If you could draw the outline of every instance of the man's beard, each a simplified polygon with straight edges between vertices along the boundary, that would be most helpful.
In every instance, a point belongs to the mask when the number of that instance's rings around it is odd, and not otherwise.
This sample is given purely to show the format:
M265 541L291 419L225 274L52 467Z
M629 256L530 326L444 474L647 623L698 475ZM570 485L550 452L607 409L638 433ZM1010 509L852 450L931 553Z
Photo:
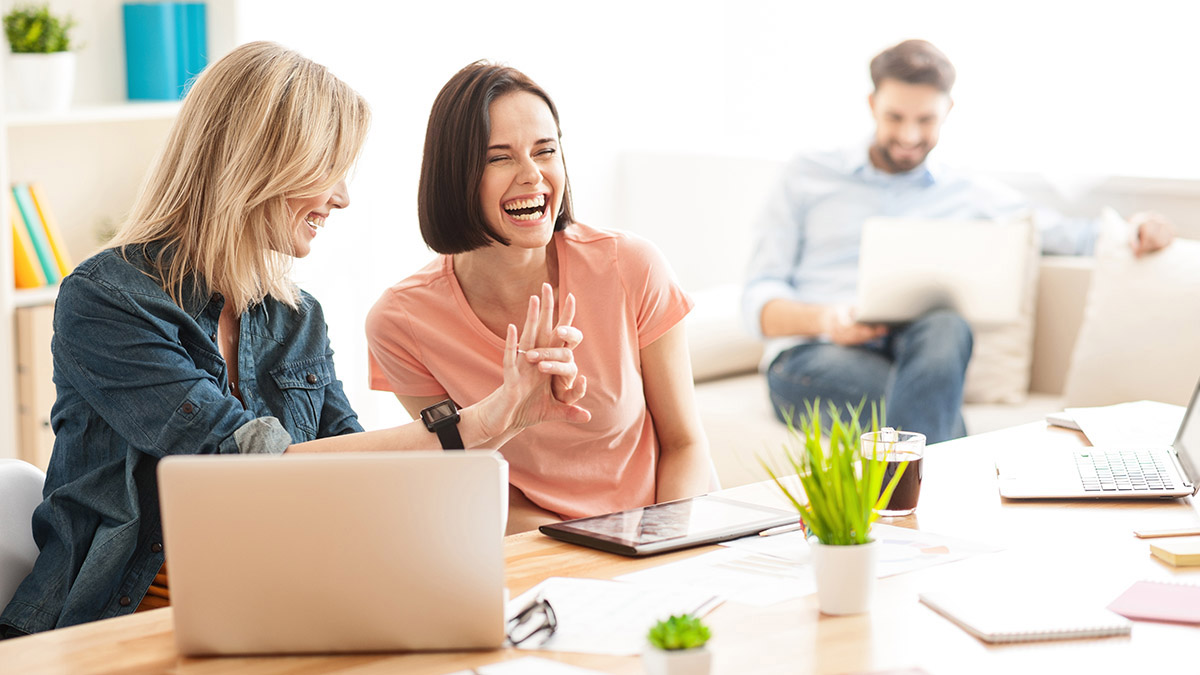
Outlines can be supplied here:
M924 144L920 147L925 150L914 160L907 160L902 162L895 159L889 151L887 146L877 142L872 148L872 155L881 162L888 171L894 173L900 173L909 171L915 168L925 161L931 149L927 148Z

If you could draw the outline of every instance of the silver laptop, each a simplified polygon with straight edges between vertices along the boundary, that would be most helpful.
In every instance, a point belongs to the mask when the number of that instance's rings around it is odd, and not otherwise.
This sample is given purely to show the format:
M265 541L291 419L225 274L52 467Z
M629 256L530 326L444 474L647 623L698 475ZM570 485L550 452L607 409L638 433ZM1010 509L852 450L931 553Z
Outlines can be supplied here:
M1198 384L1171 447L1089 447L1074 449L1050 449L1032 456L1014 453L1004 455L996 463L1000 496L1014 499L1031 498L1114 498L1181 497L1195 494L1200 477L1200 416L1197 411L1200 388Z
M269 456L171 456L159 462L158 471L167 564L177 649L188 655L434 650L496 648L505 640L503 531L507 498L507 465L495 452L436 452Z
M1019 318L1034 254L1034 230L1030 219L990 220L892 218L870 218L863 223L858 272L856 319L866 323L897 323L911 321L933 309L950 307L974 325L1009 323Z

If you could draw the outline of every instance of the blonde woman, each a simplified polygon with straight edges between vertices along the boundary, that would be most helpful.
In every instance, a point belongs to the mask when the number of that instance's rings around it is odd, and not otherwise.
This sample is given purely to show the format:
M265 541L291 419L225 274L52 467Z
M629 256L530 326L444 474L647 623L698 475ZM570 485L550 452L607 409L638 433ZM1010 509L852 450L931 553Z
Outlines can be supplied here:
M45 487L45 500L34 513L33 530L41 551L34 567L0 617L0 634L9 637L110 617L165 604L166 591L155 466L166 454L261 453L386 450L439 447L439 439L420 422L364 433L337 380L320 304L288 279L290 260L305 256L332 212L350 205L344 178L363 144L370 116L364 99L321 66L273 43L244 44L208 68L188 94L164 149L113 246L80 264L62 284L55 312L54 375L58 396L51 415L56 438ZM461 411L456 429L466 447L500 445L527 426L548 420L583 422L591 416L569 396L553 394L552 379L574 380L576 370L571 351L583 336L570 325L551 326L549 288L529 300L520 337L515 326L506 327L502 383L481 401ZM539 358L517 353L546 345L555 332L555 349Z

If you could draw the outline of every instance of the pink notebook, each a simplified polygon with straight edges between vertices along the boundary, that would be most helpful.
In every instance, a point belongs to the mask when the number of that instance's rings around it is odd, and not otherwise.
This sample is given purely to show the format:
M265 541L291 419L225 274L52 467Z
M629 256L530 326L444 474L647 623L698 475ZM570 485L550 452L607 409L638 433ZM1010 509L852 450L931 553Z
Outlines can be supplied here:
M1200 624L1200 586L1188 584L1150 581L1139 581L1134 584L1109 605L1107 609L1130 619L1184 623Z

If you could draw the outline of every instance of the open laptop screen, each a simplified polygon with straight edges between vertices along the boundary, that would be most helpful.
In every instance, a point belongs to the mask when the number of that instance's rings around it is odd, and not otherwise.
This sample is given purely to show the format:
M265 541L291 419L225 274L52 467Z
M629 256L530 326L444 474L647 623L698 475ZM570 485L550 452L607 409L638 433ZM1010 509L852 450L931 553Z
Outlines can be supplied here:
M1197 414L1198 403L1197 398L1200 394L1200 384L1198 384L1187 409L1173 445L1188 480L1195 486L1200 485L1200 476L1197 472L1197 467L1200 467L1200 418Z

